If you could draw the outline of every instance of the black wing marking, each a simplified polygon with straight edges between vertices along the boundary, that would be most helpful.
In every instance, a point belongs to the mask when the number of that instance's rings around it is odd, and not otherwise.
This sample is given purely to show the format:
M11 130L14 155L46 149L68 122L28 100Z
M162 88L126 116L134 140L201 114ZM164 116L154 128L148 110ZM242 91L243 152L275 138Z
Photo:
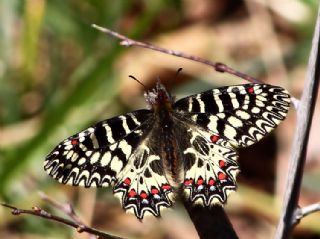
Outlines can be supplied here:
M161 209L172 206L173 192L173 188L169 183L164 172L162 154L160 145L154 143L155 134L159 134L154 129L140 144L128 163L118 176L118 182L114 188L114 192L120 199L125 210L132 211L138 218L142 219L145 214L151 214L155 216L160 216Z
M191 202L201 204L205 206L216 204L224 204L227 200L229 193L236 190L236 176L239 171L239 167L237 161L238 156L236 151L229 142L216 136L213 141L212 133L207 130L204 130L193 122L181 121L175 113L174 118L175 124L175 129L179 144L179 150L181 150L183 171L184 172L182 184L182 188L185 195Z
M113 191L120 199L123 208L134 213L138 219L142 219L146 213L150 213L156 216L160 216L160 212L162 208L171 206L172 188L164 175L162 164L160 161L161 149L153 148L149 142L152 134L152 128L154 121L154 115L148 110L140 110L134 112L119 116L100 122L93 126L65 140L56 147L47 157L44 164L45 169L49 175L56 179L61 183L89 187L95 186L100 187L106 187L113 183L114 185Z
M186 119L190 119L198 125L206 129L230 142L235 147L245 147L254 144L275 128L281 121L285 119L287 113L290 106L290 96L287 91L280 87L262 84L247 84L224 87L211 90L184 98L178 101L174 104L174 109Z
M93 186L104 187L109 186L111 182L115 182L117 178L117 174L127 165L128 161L138 146L140 141L148 134L152 122L151 111L145 110L139 110L102 121L91 127L83 131L68 138L55 147L55 148L46 158L44 164L44 168L47 173L61 183L89 187Z

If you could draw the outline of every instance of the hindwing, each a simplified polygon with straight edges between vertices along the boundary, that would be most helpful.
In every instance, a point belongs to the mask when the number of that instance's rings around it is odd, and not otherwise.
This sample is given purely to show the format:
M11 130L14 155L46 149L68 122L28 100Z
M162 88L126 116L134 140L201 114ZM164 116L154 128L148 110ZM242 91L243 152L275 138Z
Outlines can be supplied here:
M236 190L236 176L239 171L239 166L237 162L238 155L236 151L229 142L219 136L201 128L191 121L191 122L184 120L181 127L181 120L178 119L177 115L177 120L180 124L180 125L176 130L181 132L178 139L179 143L179 150L181 150L183 170L184 172L182 186L183 191L187 199L193 203L201 204L205 206L209 206L215 204L224 204L227 200L229 193Z
M131 210L140 219L144 218L144 214L149 213L155 216L160 216L160 209L172 206L173 190L172 186L169 183L164 172L161 148L154 144L150 138L153 136L151 132L148 137L141 142L139 146L130 159L129 163L126 166L118 175L118 181L114 188L114 192L120 199L124 208L127 210Z

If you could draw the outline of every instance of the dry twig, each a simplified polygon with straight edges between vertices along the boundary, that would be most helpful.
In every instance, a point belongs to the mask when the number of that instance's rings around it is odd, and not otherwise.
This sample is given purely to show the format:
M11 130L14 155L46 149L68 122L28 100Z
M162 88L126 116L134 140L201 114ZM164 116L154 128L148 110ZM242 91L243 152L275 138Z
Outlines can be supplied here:
M318 203L312 204L304 207L302 208L299 207L297 208L295 214L294 212L294 217L292 222L292 226L294 226L298 224L301 220L303 218L310 214L320 211L320 202Z
M320 39L320 4L318 10L317 22L315 28L311 51L306 78L304 86L304 90L299 105L297 113L297 127L293 144L288 176L285 195L283 212L280 219L275 238L278 239L289 238L293 227L292 224L296 219L294 214L298 207L298 201L306 156L306 152L314 109L316 101L319 86L320 70L320 53L319 49Z
M102 27L92 23L92 27L102 32L110 35L121 40L120 45L128 47L133 46L142 47L140 48L145 48L156 51L166 54L174 56L183 58L197 62L213 67L216 71L223 73L225 72L233 75L253 83L261 83L260 81L248 75L238 71L230 67L223 63L217 62L213 62L193 55L187 54L183 52L172 50L160 47L150 44L131 39L125 36L111 30L107 28Z
M51 198L46 194L42 192L39 192L39 194L42 199L42 200L47 202L59 210L63 212L67 215L75 222L80 225L84 226L85 224L76 214L73 207L70 203L61 203Z
M26 209L21 209L11 205L5 203L1 203L2 206L12 209L12 214L17 216L23 214L31 215L43 218L49 220L58 222L76 229L78 233L86 232L92 235L96 236L96 238L105 239L123 239L117 236L113 236L84 224L74 211L71 206L66 206L50 198L46 195L42 193L42 198L64 213L68 215L72 220L67 219L59 216L54 215L39 207L35 206L30 210ZM65 205L70 205L69 203Z

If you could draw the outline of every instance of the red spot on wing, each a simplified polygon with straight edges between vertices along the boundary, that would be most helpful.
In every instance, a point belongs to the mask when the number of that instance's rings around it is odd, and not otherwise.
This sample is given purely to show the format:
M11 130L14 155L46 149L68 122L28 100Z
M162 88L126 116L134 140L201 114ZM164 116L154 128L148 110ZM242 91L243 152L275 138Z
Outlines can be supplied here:
M127 178L124 180L124 184L129 185L131 184L131 179L129 178Z
M142 199L146 199L148 196L146 192L142 191L140 194L140 196Z
M136 192L134 189L131 189L128 194L130 196L128 197L132 197L136 196L137 193Z
M210 138L211 142L215 143L216 142L221 138L217 135L212 135Z
M202 185L204 181L202 178L198 178L197 183L197 185Z
M225 165L225 161L221 160L220 159L219 164L220 168L224 167Z
M71 142L72 145L78 145L79 144L79 140L77 139L72 139Z
M164 190L168 190L172 188L171 187L169 184L165 184L160 187Z
M156 188L152 188L151 191L152 194L158 194L159 192L160 191Z
M183 184L187 186L192 184L193 183L193 179L187 179L183 182L185 183Z
M208 186L209 185L211 186L215 184L215 180L211 178L208 182Z
M219 172L218 175L218 179L221 180L225 180L227 176L225 176L227 175L221 172Z
M251 94L254 93L254 89L255 88L251 87L247 89L247 92Z

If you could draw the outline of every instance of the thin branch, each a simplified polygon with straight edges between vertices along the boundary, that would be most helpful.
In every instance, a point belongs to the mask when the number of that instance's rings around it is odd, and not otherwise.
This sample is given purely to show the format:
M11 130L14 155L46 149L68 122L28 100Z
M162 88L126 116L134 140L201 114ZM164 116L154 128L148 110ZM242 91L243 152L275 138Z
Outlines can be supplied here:
M110 35L121 40L120 45L128 47L133 46L149 49L174 56L183 58L204 64L212 67L217 71L222 73L226 72L233 75L253 83L261 83L260 81L246 74L240 72L222 63L218 62L213 62L193 55L187 54L183 52L172 50L160 47L147 43L146 43L131 39L123 35L113 31L107 28L102 27L92 23L92 27L102 32Z
M291 102L293 106L295 109L296 110L298 110L300 102L300 100L292 96L291 97Z
M25 209L21 209L11 205L5 203L1 203L2 206L12 209L12 214L17 216L23 214L31 215L43 218L48 220L55 221L74 228L76 229L78 233L86 232L92 235L94 235L98 238L103 239L122 239L122 238L115 236L110 235L91 227L87 226L84 224L80 224L75 221L74 221L57 216L50 213L36 206L32 207L32 210Z
M283 211L277 229L275 237L277 239L289 238L290 235L293 228L292 224L294 213L298 206L298 202L303 172L306 156L306 152L314 109L316 101L319 86L320 70L320 53L319 49L320 37L320 6L319 4L317 18L309 61L307 74L304 86L304 90L299 105L297 113L297 127L293 144L288 176L285 195Z
M70 217L73 221L80 225L84 226L85 224L76 214L74 210L74 209L70 203L61 203L49 197L49 196L42 192L39 192L41 199L47 202L56 208L60 210Z
M292 222L292 226L294 226L300 222L302 218L303 218L313 213L318 212L320 211L320 201L319 203L315 203L301 208L300 207L296 209L295 215Z
M74 208L73 207L70 203L61 203L51 198L46 194L45 193L40 191L39 194L42 200L50 204L54 207L61 211L68 216L82 228L87 226L85 224L81 219L75 212ZM96 236L92 234L89 234L89 238L93 238L92 239L96 238Z

